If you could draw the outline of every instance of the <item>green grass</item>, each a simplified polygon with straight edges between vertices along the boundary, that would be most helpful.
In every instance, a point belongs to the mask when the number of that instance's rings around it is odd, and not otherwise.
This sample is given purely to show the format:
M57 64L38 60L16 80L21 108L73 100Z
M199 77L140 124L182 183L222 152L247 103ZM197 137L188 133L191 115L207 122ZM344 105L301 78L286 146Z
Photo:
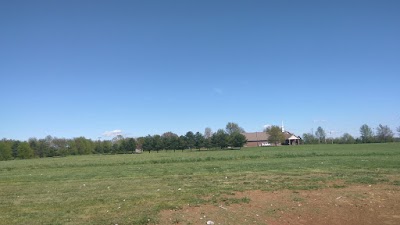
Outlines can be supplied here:
M0 224L152 224L157 222L159 211L167 209L178 209L186 205L217 204L246 204L250 199L237 199L228 196L237 191L254 190L309 190L327 187L337 180L343 181L340 185L334 184L332 188L339 188L353 184L378 184L399 185L400 175L400 143L385 144L334 145L290 146L259 148L244 148L240 150L210 151L198 151L147 153L132 155L97 155L6 161L0 162Z

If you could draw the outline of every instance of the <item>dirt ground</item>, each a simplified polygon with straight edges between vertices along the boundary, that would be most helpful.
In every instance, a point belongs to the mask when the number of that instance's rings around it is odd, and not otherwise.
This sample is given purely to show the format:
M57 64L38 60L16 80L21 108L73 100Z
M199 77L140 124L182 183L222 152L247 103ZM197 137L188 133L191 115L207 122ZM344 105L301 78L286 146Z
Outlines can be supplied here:
M400 186L388 185L355 185L341 188L329 188L317 190L306 190L296 191L286 190L270 192L256 191L239 192L231 196L226 196L226 199L231 199L244 200L239 203L230 204L223 201L212 205L186 206L179 210L170 210L161 212L160 217L160 225L172 224L178 224L182 225L191 224L229 224L237 225L242 224L256 224L279 225L285 224L310 225L400 225Z

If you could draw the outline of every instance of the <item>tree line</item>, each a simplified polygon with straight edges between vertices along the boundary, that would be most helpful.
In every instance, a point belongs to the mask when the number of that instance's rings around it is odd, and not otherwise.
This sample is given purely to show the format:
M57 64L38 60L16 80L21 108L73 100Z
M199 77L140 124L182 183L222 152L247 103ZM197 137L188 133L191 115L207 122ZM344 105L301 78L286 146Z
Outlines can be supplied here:
M214 134L210 128L206 128L204 134L199 132L193 133L191 130L184 135L179 136L172 132L167 132L161 135L149 135L144 137L132 138L126 138L120 135L116 136L111 140L99 140L95 141L82 137L70 139L60 138L49 136L42 139L32 138L26 141L4 139L0 140L0 160L21 159L49 157L61 157L71 155L106 154L130 154L135 153L137 149L150 152L164 150L176 150L195 149L199 150L203 148L209 149L214 148L223 149L229 147L241 148L246 142L245 136L241 134L245 131L235 123L231 122L227 124L225 129L219 129Z
M341 144L345 144L368 143L380 143L391 142L395 141L394 132L386 125L379 124L375 131L371 127L365 124L360 127L359 131L361 136L356 138L349 134L350 133L345 133L341 136L336 138L328 137L327 136L325 131L322 127L318 127L315 133L304 133L302 137L304 144L318 144L322 143ZM400 126L396 130L400 135Z

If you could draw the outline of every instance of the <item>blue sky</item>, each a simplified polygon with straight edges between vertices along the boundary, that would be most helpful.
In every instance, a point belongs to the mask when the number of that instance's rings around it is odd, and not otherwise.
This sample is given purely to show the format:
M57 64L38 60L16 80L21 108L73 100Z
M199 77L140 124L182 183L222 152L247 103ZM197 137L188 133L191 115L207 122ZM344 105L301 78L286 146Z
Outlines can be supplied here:
M41 138L47 135L70 138L80 136L96 139L107 131L120 130L127 136L143 136L149 134L161 134L168 131L183 134L189 131L203 131L207 126L215 131L230 122L236 122L247 131L260 131L266 123L279 125L283 120L287 129L299 135L321 126L327 131L336 131L335 137L347 132L357 137L360 125L365 123L375 128L379 124L389 125L393 130L400 125L400 104L398 91L400 82L400 1L222 1L207 0L201 1L89 1L81 0L21 1L0 1L0 137L25 140L31 137Z

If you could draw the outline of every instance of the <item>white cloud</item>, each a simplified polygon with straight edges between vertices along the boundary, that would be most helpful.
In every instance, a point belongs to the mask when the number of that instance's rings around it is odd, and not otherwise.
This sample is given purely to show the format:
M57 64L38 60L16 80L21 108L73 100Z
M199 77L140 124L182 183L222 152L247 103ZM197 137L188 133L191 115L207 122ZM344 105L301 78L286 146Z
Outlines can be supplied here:
M118 135L122 135L122 130L120 130L116 129L118 130L109 131L105 131L102 135L106 137L113 137Z

